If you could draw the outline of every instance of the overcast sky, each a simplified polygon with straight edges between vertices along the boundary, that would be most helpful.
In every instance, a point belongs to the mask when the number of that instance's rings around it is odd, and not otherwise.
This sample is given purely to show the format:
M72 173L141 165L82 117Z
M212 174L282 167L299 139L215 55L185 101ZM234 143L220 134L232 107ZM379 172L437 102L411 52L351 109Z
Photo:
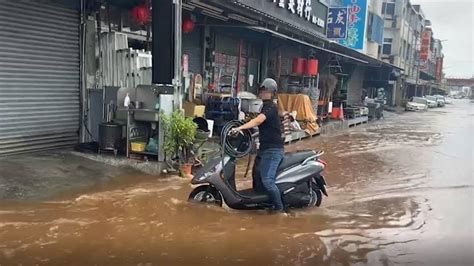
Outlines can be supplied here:
M444 71L447 76L453 76L470 77L474 75L474 0L411 0L411 4L420 4L423 11L427 19L431 20L435 39L448 40L443 43L443 52L445 56L444 63Z

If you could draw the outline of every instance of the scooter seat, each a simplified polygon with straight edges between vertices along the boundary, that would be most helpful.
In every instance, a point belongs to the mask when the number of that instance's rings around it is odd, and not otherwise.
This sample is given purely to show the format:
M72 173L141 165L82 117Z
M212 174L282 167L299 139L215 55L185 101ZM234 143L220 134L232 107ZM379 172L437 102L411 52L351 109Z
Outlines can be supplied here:
M284 158L279 166L278 171L283 170L297 164L301 163L309 157L313 156L317 154L316 151L310 150L312 151L304 151L293 153L291 153L285 154Z

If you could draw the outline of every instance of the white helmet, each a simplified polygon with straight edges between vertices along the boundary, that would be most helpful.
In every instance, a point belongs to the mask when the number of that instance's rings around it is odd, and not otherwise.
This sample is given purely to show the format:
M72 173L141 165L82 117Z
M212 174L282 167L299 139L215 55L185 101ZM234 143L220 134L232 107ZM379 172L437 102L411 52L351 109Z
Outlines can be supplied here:
M277 84L275 80L270 78L266 78L261 84L260 86L260 90L268 90L272 92L272 93L276 93L277 91Z

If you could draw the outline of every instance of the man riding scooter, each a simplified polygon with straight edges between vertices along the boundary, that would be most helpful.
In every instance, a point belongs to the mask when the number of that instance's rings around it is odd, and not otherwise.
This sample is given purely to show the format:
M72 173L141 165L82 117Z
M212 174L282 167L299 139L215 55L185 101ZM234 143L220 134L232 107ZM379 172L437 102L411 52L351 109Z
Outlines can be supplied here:
M259 153L260 161L260 168L261 182L267 193L273 206L273 210L277 212L284 212L284 206L282 201L281 194L276 184L276 177L278 168L284 157L284 152L283 141L281 137L281 123L278 112L278 106L272 101L277 91L277 84L275 80L267 78L262 83L258 92L259 98L263 100L263 106L259 115L245 124L234 129L231 132L235 134L247 129L258 127L259 131L260 145Z
M213 157L200 169L196 173L191 181L191 185L197 185L190 193L188 199L193 202L210 203L220 206L224 203L230 208L240 210L272 209L279 212L285 209L320 207L322 200L322 194L327 195L325 179L323 173L327 163L320 158L324 153L323 151L311 150L300 151L284 154L281 124L276 105L271 100L276 92L277 84L273 79L266 79L262 84L258 95L264 102L261 112L256 118L245 124L240 121L228 121L221 130L220 137L221 141L220 154ZM255 127L259 127L260 150L255 159L252 171L253 188L237 189L235 185L235 173L237 159L249 155L254 149L256 133L251 131Z

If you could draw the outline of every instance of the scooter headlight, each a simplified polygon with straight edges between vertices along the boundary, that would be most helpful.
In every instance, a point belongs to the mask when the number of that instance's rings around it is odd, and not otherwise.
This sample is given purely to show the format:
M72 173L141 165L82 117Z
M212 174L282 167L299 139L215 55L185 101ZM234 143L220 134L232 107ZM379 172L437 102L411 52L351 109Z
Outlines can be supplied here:
M206 179L207 178L213 174L211 172L207 172L205 173L198 178L198 181L202 181Z
M214 174L218 171L219 171L220 163L218 163L211 168L205 171L205 172L198 176L197 180L199 181L203 181L208 178Z

